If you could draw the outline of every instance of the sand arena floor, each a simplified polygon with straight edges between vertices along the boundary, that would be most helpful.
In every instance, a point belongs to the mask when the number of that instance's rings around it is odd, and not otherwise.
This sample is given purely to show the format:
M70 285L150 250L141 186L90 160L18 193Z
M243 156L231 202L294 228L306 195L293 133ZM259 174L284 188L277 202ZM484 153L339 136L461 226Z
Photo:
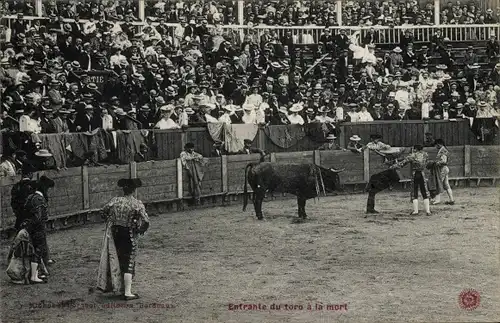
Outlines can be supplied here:
M408 192L387 192L379 194L377 208L385 213L376 217L362 218L367 195L324 197L318 202L309 201L307 207L309 218L305 224L292 223L296 215L296 200L278 200L264 203L265 221L257 222L253 211L241 212L241 202L230 206L153 216L150 231L140 240L136 278L132 289L140 294L142 299L126 302L94 290L104 226L100 224L51 233L48 238L55 264L50 268L52 276L48 284L23 286L11 284L3 269L1 275L1 322L201 322L383 322L396 321L483 322L500 320L499 192L497 188L467 188L454 191L458 202L455 206L437 206L432 208L434 216L409 216L411 205ZM475 289L480 295L480 306L474 310L465 310L459 307L459 295L465 289ZM253 304L257 308L242 310L238 304ZM8 243L3 243L2 260L7 257Z

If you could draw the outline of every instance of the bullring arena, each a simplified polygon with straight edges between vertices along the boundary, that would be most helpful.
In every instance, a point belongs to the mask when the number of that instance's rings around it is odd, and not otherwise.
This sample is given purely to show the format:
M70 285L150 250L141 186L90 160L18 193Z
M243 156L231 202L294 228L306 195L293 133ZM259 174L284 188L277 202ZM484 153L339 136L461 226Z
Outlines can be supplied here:
M151 217L151 228L139 243L138 269L134 287L142 297L138 300L126 302L95 290L104 225L98 223L52 233L47 237L55 263L51 268L51 283L44 285L17 286L9 283L6 274L2 272L2 314L4 322L100 322L104 321L189 322L265 322L400 321L481 322L498 320L500 312L498 257L499 232L498 213L499 208L498 189L491 186L492 181L471 180L468 187L455 188L457 204L432 206L432 217L408 215L411 206L408 189L398 187L377 195L379 215L364 217L366 194L353 194L361 188L347 185L344 192L334 196L321 196L317 202L310 200L307 205L308 221L297 225L293 220L297 217L296 199L279 197L264 202L264 221L258 221L253 210L241 212L241 199L237 196L226 196L224 205L206 208L186 207L184 211L160 213L162 207L148 206ZM470 290L480 295L480 302L465 310L460 294ZM340 178L343 183L351 176L348 169ZM4 260L9 246L5 242L1 252ZM108 180L114 176L113 168L108 168ZM243 156L227 156L240 161ZM451 181L463 187L463 181ZM239 182L244 168L239 168Z

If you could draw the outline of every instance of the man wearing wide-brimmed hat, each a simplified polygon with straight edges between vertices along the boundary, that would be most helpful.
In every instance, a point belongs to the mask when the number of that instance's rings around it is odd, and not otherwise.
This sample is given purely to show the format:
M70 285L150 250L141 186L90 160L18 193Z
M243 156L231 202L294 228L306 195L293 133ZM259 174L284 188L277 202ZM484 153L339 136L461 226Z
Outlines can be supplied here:
M148 230L149 226L149 218L145 208L142 202L134 197L135 190L142 186L142 182L139 178L129 179L123 179L118 180L118 186L123 189L124 196L111 199L103 208L101 212L102 216L106 219L106 228L99 267L97 281L97 288L104 292L111 292L120 293L125 300L131 300L138 299L139 295L131 293L132 283L135 272L135 267L138 238Z
M56 165L55 160L52 153L51 153L46 149L39 149L33 154L35 155L32 159L31 161L37 169L38 170L44 170L57 169Z
M346 149L342 148L336 141L337 137L333 134L329 134L325 139L326 139L326 142L319 147L318 150L339 150L346 151Z
M349 138L349 142L347 146L347 149L354 153L362 153L363 145L360 143L362 139L357 135L354 135Z
M34 192L27 197L24 207L24 216L20 228L25 228L29 234L34 248L34 252L31 261L31 272L30 283L35 284L47 282L39 276L39 266L43 269L45 269L45 264L53 263L53 261L49 260L49 249L47 243L45 227L48 217L48 190L55 185L54 181L43 175L39 180L33 183ZM41 272L47 276L48 272Z
M53 109L57 110L62 107L63 102L64 104L64 99L59 89L61 84L60 81L53 79L50 83L50 89L47 93L47 96L50 98L52 107Z

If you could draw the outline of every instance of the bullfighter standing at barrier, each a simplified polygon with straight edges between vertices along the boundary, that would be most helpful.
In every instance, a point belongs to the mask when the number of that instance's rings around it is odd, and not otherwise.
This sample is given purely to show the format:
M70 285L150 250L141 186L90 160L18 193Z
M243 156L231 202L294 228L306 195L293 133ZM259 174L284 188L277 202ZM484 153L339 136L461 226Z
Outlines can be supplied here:
M46 237L45 224L48 219L48 189L54 187L54 181L43 175L34 185L35 192L28 196L24 208L24 220L20 227L26 229L31 239L34 249L34 253L31 262L31 273L30 282L34 284L39 283L45 283L46 281L39 277L39 264L42 269L48 262L49 251ZM48 274L48 272L44 272L43 274Z
M444 143L443 139L436 139L435 146L438 150L436 161L430 163L429 168L431 168L431 171L434 170L437 176L434 176L437 178L435 187L437 187L435 191L431 192L431 197L434 198L432 202L433 205L439 204L441 201L441 194L442 190L446 190L450 201L445 202L445 204L452 205L456 204L455 203L452 190L448 180L449 172L448 164L449 160L449 152Z
M418 208L418 191L420 190L423 200L425 211L427 216L431 216L430 208L429 193L427 187L426 179L424 173L427 166L428 160L428 154L423 151L423 145L414 145L414 151L403 160L392 165L391 168L394 169L398 167L403 167L407 164L410 163L413 170L412 183L413 181L412 190L412 195L413 211L410 215L417 215L419 211Z
M369 193L367 203L367 207L366 214L378 214L379 212L375 210L375 195L379 192L391 187L394 184L399 183L400 175L396 169L390 168L371 176L368 184L365 189ZM370 136L371 141L362 149L370 149L384 158L384 164L390 166L394 164L402 152L402 150L390 146L380 141L382 136L375 134Z
M141 179L119 179L118 186L123 188L124 196L120 197L116 197L106 204L102 210L102 215L107 221L98 274L98 289L104 292L112 291L123 293L124 300L132 300L140 297L136 294L132 294L131 289L133 276L135 272L135 257L137 249L137 244L138 236L144 234L149 227L149 218L142 202L136 199L133 194L138 187L142 186Z

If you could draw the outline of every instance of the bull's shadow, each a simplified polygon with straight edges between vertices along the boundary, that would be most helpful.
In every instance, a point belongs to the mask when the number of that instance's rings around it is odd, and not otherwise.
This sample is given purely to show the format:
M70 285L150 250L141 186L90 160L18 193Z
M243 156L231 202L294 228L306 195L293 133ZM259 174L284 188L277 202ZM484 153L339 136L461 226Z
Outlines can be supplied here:
M250 163L245 168L244 200L243 211L245 211L248 204L248 197L247 182L253 190L253 202L256 215L259 220L263 220L262 203L266 195L270 196L280 193L288 193L296 196L298 205L298 218L292 222L297 223L303 223L307 216L305 210L306 200L317 197L322 193L333 192L341 188L339 173L344 170L338 170L331 168L326 168L313 164L282 164L274 162L263 162L259 163Z

